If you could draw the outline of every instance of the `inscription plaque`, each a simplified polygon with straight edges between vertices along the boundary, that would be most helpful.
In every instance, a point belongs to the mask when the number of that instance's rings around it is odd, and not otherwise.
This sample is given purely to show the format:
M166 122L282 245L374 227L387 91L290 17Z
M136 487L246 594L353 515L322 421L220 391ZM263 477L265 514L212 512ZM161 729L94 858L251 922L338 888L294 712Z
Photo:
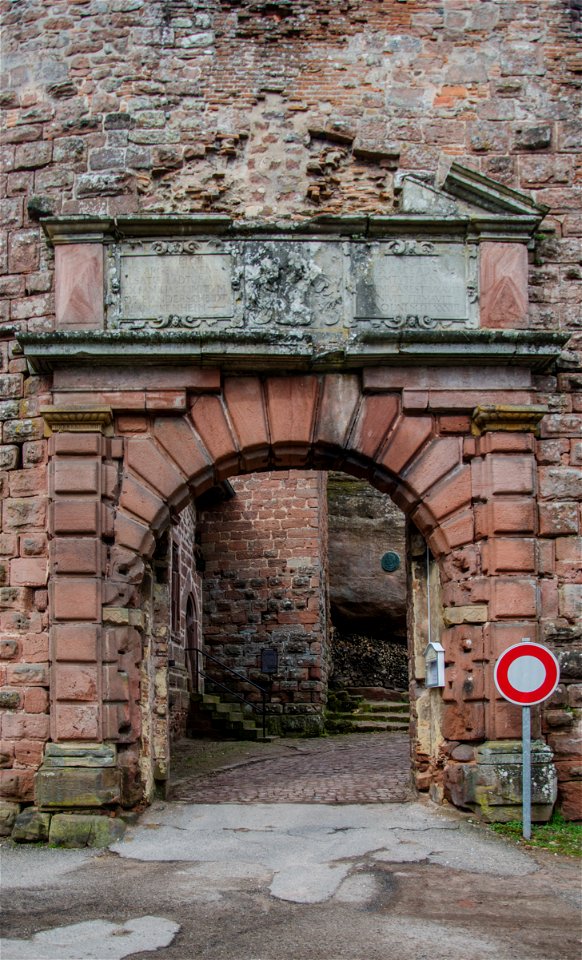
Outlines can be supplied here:
M125 255L121 258L120 281L120 316L138 320L149 320L156 326L182 325L186 326L195 325L196 320L215 320L232 318L234 311L234 297L231 258L228 254L180 255L161 256L153 252L152 255Z
M471 304L476 300L476 285L468 279L468 256L465 249L460 245L410 241L394 241L384 244L365 245L356 251L354 259L355 281L355 320L370 321L373 325L394 329L403 327L428 329L439 326L466 325L471 318Z
M478 325L477 284L477 248L475 244L395 238L387 241L231 238L123 242L109 249L107 326L111 329L197 329L203 335L219 324L220 336L256 330L283 335L306 332L328 343L376 330L459 328Z

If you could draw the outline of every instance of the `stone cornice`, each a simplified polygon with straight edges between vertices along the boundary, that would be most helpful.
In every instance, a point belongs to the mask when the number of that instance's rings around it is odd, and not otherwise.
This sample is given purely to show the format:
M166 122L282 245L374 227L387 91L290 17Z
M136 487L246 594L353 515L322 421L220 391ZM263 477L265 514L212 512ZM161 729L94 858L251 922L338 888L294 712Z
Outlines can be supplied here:
M324 346L315 342L308 333L292 334L265 330L261 331L242 331L225 339L221 334L197 334L191 331L105 332L54 332L42 334L17 333L24 355L35 372L50 371L58 367L103 364L151 364L184 363L216 366L226 370L297 370L330 371L355 370L371 366L472 364L496 365L521 365L538 372L547 369L555 362L568 339L568 335L538 331L497 331L493 330L380 332L369 333L346 341L336 340Z
M473 412L472 417L471 428L473 435L479 436L488 431L514 432L516 431L537 433L541 419L548 413L548 408L543 405L490 404L492 405L478 405Z
M485 210L447 214L403 213L363 216L354 215L340 216L327 215L313 218L278 221L234 221L227 216L195 215L142 215L99 218L88 216L43 218L41 224L49 242L54 245L86 243L110 243L142 238L174 238L198 236L220 236L225 239L236 240L271 237L278 239L311 240L324 237L348 237L360 239L393 238L412 235L425 239L447 238L528 242L541 220L540 212L503 213Z
M47 436L56 433L66 432L99 433L107 435L110 431L113 420L111 407L103 405L89 406L70 405L72 406L61 405L57 406L45 406L40 408L40 413L45 422L45 431Z

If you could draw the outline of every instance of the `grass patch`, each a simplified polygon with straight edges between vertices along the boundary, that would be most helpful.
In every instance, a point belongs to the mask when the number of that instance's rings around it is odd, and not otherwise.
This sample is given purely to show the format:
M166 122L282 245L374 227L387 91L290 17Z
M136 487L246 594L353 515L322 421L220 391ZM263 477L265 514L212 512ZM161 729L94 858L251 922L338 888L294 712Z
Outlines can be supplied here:
M556 810L547 824L532 824L532 837L528 842L522 838L522 821L513 821L506 823L489 824L490 828L496 833L530 848L538 848L573 857L582 857L582 823L566 821L560 812Z

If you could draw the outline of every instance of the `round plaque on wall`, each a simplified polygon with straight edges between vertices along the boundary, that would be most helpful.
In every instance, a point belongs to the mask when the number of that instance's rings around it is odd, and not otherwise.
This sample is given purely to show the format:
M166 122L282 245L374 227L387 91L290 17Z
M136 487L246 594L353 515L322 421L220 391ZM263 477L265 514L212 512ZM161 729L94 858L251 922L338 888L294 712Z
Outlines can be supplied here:
M381 567L386 572L394 572L399 568L401 561L400 557L395 551L388 551L381 557Z

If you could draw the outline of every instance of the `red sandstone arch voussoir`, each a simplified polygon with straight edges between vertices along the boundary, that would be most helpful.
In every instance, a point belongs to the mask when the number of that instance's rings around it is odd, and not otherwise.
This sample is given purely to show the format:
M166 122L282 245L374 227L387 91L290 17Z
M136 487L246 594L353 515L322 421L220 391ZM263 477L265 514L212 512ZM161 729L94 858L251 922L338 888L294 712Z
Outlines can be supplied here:
M379 451L385 446L390 432L396 420L400 406L399 397L395 394L384 394L382 395L363 395L361 401L349 441L349 447L351 451L356 452L369 460L374 461L377 457Z
M265 383L266 407L275 466L305 466L311 448L319 390L319 378L312 375L298 375L300 376L269 377Z
M127 443L126 464L128 469L139 476L151 487L164 498L168 505L178 508L189 499L190 494L187 485L187 479L160 450L151 437L135 437L129 439Z
M194 496L198 496L215 483L215 472L211 457L194 428L189 417L185 416L181 418L159 417L153 421L152 432L157 442L186 478Z
M222 397L204 395L195 399L190 412L190 417L194 427L207 451L216 471L216 479L221 480L238 472L240 463L240 450Z
M258 377L239 377L235 378L226 378L224 384L224 398L229 418L235 433L241 453L241 461L246 473L268 467L270 454L270 439L265 397L262 383Z
M330 453L341 453L346 449L348 440L361 399L359 376L354 375L338 374L329 374L323 377L320 395L320 402L313 434L313 440L317 454L325 459Z
M146 523L154 533L160 532L169 521L170 513L168 506L164 500L143 483L139 477L128 471L124 474L119 502L119 506L137 519Z
M383 466L395 477L400 477L408 464L413 460L434 432L434 425L433 418L425 415L419 416L401 415L395 424L388 438L386 446L379 454L379 463Z

